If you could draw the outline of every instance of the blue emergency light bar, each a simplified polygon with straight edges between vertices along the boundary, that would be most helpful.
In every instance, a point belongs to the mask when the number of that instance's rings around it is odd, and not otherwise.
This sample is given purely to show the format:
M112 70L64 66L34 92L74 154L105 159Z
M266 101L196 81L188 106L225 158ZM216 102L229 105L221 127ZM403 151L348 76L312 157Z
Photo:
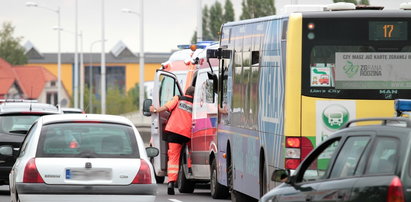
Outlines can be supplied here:
M201 41L196 44L195 44L198 49L204 49L209 46L212 45L219 43L216 41ZM182 45L178 45L176 46L180 49L190 49L191 45L189 44L180 44Z
M411 100L409 99L396 99L394 105L395 103L395 110L398 112L406 112L411 111Z
M185 44L181 44L183 45L178 45L176 46L180 49L189 49L191 45Z

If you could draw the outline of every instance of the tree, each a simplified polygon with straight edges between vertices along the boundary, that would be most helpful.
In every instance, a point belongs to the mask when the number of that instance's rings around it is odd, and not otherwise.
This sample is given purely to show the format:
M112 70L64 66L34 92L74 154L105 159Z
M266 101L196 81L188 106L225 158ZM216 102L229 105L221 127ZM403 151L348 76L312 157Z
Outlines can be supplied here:
M224 6L223 10L221 3L217 1L209 9L207 5L205 5L202 11L202 37L203 41L215 41L219 39L219 35L218 34L220 30L222 24L231 21L235 21L235 15L233 5L231 0L226 0ZM197 41L197 32L195 31L190 42L194 45Z
M129 112L137 111L137 107L138 106L134 105L133 100L134 98L130 96L126 96L125 93L121 92L120 89L116 88L109 88L107 92L107 107L107 114L119 115L122 114Z
M139 83L136 83L134 87L127 92L127 96L132 98L132 104L137 107L137 111L138 110L140 105L139 104L140 95L139 97L140 93L139 92ZM145 97L146 99L146 96Z
M4 22L1 30L0 31L0 58L4 59L8 62L13 65L17 65L26 64L27 62L27 58L25 54L25 50L20 44L21 39L22 41L22 37L13 37L15 27L13 26L12 26L11 22Z
M209 14L209 10L207 5L205 5L202 11L202 37L203 41L206 41L213 40L210 35L209 32L209 21L210 19ZM191 44L196 44L197 42L197 31L195 31L191 40Z
M242 3L242 13L240 17L241 20L255 18L267 16L271 15L275 15L276 11L274 4L274 1L270 0L243 0Z
M223 21L224 23L232 21L236 20L235 19L235 14L232 2L230 1L232 0L226 0L225 3L224 8Z
M359 3L361 5L369 5L369 1L367 0L360 0Z
M210 21L209 28L209 35L210 35L212 40L218 40L219 37L218 34L223 23L223 12L221 3L217 1L214 5L210 7L209 16L210 14L209 23Z

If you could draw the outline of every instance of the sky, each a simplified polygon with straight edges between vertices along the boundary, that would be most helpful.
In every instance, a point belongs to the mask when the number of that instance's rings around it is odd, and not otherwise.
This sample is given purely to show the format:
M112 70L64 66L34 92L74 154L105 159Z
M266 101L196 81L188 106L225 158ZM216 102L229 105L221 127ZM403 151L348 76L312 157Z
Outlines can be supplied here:
M26 6L26 2L35 2L40 6L55 10L60 6L61 12L61 26L63 30L61 34L61 52L74 52L75 48L75 0L0 0L0 24L9 20L15 28L14 37L24 37L21 41L23 46L28 40L42 53L57 52L57 31L52 29L57 27L57 13L48 10ZM201 2L203 6L219 1L224 4L225 0L144 0L144 52L169 52L176 49L178 44L186 44L190 42L197 25L197 5ZM140 0L104 0L105 34L106 42L105 51L109 51L120 41L124 42L131 51L136 52L140 51L139 34L139 19L138 15L127 14L120 11L124 8L130 9L135 11L139 10ZM78 31L83 33L83 52L101 52L101 43L93 43L102 39L102 0L78 0ZM275 5L278 12L283 6L289 4L330 4L333 0L276 0ZM370 5L383 6L387 9L398 9L400 4L408 0L369 0ZM241 12L241 0L231 0L234 6L237 21ZM78 51L82 50L79 43Z

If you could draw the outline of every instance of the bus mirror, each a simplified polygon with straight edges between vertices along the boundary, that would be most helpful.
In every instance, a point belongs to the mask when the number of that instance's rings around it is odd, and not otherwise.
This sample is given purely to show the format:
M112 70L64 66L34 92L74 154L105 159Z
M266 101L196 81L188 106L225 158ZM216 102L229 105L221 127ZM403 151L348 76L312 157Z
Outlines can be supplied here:
M231 50L221 49L223 48L220 48L216 49L208 49L207 52L207 60L208 58L229 59L231 56Z
M152 104L152 100L150 99L145 99L143 103L143 115L146 116L151 116L150 107Z
M226 59L230 59L231 57L231 52L233 51L229 50L220 50L222 51L221 54L221 58Z
M212 85L213 93L217 93L218 83L218 78L216 74L209 72L208 71L208 75L209 81L210 79L212 81Z
M220 52L220 50L218 49L207 49L207 59L210 58L219 58Z

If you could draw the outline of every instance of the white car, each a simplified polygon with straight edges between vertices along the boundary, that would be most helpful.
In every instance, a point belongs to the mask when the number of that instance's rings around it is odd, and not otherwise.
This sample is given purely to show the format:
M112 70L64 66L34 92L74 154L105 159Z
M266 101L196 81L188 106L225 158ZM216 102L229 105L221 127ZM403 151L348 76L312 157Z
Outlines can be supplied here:
M36 201L77 201L154 201L157 188L154 172L149 158L158 155L158 149L151 147L144 149L144 144L138 131L128 119L119 116L88 114L67 114L65 115L49 115L41 117L34 123L24 141L19 156L10 173L10 185L11 201L17 202ZM0 155L7 155L7 151L0 150Z

